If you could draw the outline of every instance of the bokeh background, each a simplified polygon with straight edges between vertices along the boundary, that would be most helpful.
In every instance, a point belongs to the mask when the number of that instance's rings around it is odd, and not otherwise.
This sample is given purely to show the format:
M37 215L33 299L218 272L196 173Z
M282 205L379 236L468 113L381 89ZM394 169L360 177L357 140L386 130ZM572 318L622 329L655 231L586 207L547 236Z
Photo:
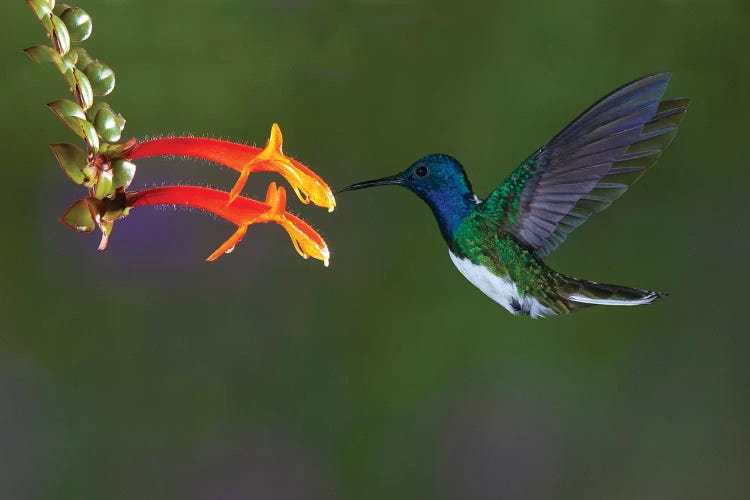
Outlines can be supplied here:
M199 212L139 209L116 227L107 252L97 252L98 235L76 235L56 219L83 192L61 173L47 144L75 140L43 104L68 95L59 74L29 62L20 49L44 41L41 27L23 1L3 2L0 87L4 232L0 252L0 499L280 499L658 499L747 498L750 483L748 292L747 115L750 110L750 4L741 0L466 2L266 0L252 1L85 0L95 28L85 48L115 69L119 84L108 101L128 119L128 137L190 133L263 144L274 120L285 132L285 151L315 168L333 187L394 173L429 151L453 154L464 163L479 195L487 194L507 172L593 101L637 75L667 69L675 72L667 96L695 98L680 132L655 169L606 212L594 217L548 259L559 271L596 280L670 291L673 295L649 308L594 308L571 316L537 321L510 315L475 289L454 270L428 208L406 191L390 188L342 194L334 214L290 200L290 207L322 231L332 250L331 268L299 258L278 226L253 226L236 252L210 264L202 260L235 229ZM230 188L237 174L199 161L140 161L134 188L180 182ZM252 176L246 193L261 196L273 175Z

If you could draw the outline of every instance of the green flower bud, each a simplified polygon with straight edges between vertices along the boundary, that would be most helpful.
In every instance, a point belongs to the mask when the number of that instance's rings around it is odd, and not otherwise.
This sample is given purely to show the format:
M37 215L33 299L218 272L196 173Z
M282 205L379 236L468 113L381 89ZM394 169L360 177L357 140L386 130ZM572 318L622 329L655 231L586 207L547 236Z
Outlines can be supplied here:
M133 149L137 143L136 138L131 138L122 143L103 143L100 148L99 153L110 159L127 159L131 154Z
M94 95L91 83L87 76L81 71L73 67L72 71L75 82L75 92L79 99L84 109L88 109L93 105Z
M24 51L30 59L37 63L53 63L62 74L69 69L63 58L52 48L46 45L36 45L24 49Z
M111 170L102 170L99 174L96 185L94 189L94 196L99 199L102 199L108 195L112 191L113 183L113 174Z
M32 9L37 18L40 20L46 16L52 15L52 8L47 0L26 0L26 2Z
M76 66L81 70L93 61L93 60L88 53L83 47L75 47L71 49L71 54L76 54Z
M72 7L69 4L65 3L56 3L58 4L52 6L53 13L59 16L66 10Z
M113 184L112 188L115 189L122 188L127 189L130 185L134 177L136 170L136 165L126 160L120 159L116 159L111 162L111 167L113 174Z
M93 104L86 112L87 116L92 122L97 113L101 110L105 109L110 111L114 113L110 105L106 102L102 101L98 101Z
M89 121L93 122L96 116L100 111L105 109L112 113L114 116L115 121L120 131L124 130L125 125L126 121L124 117L118 113L114 111L108 103L101 101L95 102L92 106L86 113L89 119Z
M60 221L75 231L84 232L90 232L94 230L96 226L95 219L90 206L86 199L82 199L75 202L65 213L60 219Z
M79 124L73 118L86 119L86 116L82 108L76 103L70 100L63 99L48 103L47 106L59 117L61 121L80 137L84 139Z
M112 69L106 65L98 61L93 61L84 68L84 72L90 81L94 94L100 96L105 96L112 92L115 86L115 75Z
M53 14L47 15L46 15L39 19L46 32L51 36L54 30L54 27L51 20L51 16Z
M72 50L62 58L63 63L64 67L61 71L61 73L65 73L67 71L72 70L76 66L77 58L77 54Z
M80 135L84 138L91 150L95 152L99 150L100 143L98 135L93 125L85 119L75 117L71 118L76 122L80 130Z
M93 123L100 137L107 142L117 142L120 138L121 134L121 130L117 123L115 115L110 109L100 109L96 114Z
M60 19L64 22L69 32L71 41L76 42L80 42L85 40L92 34L92 20L88 13L78 7L69 7L60 14Z
M115 120L121 132L124 130L126 124L126 120L121 114L117 113L115 113Z
M73 92L76 87L76 80L74 75L74 71L72 71L76 68L70 68L65 70L62 74L66 81L69 87Z
M65 55L70 49L70 45L71 41L69 32L64 22L58 17L53 14L49 16L52 27L52 31L51 33L54 46L61 55Z
M83 172L88 163L86 153L76 145L66 144L52 144L50 145L59 163L67 175L77 184L83 184L87 179Z

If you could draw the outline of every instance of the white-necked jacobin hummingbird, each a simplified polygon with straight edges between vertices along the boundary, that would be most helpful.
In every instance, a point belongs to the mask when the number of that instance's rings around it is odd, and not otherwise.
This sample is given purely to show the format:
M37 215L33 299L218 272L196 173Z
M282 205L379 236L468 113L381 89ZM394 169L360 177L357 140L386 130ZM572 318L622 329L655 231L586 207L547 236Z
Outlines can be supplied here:
M604 209L620 196L653 165L672 140L689 104L689 99L662 100L671 73L659 73L645 76L621 87L592 105L547 143L528 157L483 201L476 196L461 164L453 157L442 154L428 154L397 175L350 185L344 191L383 185L399 185L407 188L427 203L432 210L449 250L452 261L463 275L484 293L512 313L540 317L563 314L594 305L642 305L650 303L666 294L574 278L552 270L542 260L562 243L570 233L595 213Z

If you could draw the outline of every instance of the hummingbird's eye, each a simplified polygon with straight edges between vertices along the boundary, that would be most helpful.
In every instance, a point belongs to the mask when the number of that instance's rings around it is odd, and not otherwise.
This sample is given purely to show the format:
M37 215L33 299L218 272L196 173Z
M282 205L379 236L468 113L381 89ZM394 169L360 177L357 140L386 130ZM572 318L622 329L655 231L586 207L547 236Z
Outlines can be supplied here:
M429 171L427 167L423 165L420 165L415 171L415 175L418 177L422 178L426 177L429 173Z

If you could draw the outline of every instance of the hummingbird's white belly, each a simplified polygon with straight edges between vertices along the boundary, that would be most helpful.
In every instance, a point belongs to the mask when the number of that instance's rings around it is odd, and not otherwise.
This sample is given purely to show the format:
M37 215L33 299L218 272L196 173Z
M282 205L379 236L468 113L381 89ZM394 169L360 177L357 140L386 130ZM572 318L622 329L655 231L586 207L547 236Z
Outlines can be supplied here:
M495 275L484 266L472 263L469 259L458 257L449 251L451 260L464 277L486 295L502 306L512 314L516 315L520 313L527 314L534 318L558 314L555 311L543 305L535 297L521 296L516 285L512 280Z

